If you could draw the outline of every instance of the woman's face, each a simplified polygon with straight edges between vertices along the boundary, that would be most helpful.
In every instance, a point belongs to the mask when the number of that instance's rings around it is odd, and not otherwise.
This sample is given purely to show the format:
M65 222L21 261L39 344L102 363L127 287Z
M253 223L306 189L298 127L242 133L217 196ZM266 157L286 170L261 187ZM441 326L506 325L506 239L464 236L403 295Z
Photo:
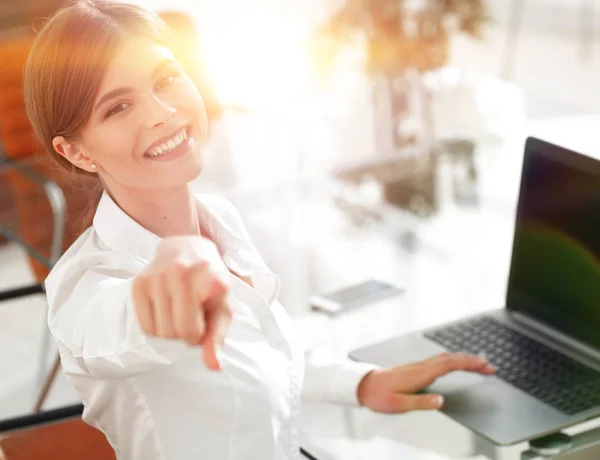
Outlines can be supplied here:
M135 38L128 41L119 49L106 70L105 75L95 99L89 120L80 134L79 145L81 152L95 162L97 171L109 187L144 188L157 188L170 187L186 184L199 175L203 166L203 150L207 133L207 120L202 98L197 88L185 73L169 49L148 39Z

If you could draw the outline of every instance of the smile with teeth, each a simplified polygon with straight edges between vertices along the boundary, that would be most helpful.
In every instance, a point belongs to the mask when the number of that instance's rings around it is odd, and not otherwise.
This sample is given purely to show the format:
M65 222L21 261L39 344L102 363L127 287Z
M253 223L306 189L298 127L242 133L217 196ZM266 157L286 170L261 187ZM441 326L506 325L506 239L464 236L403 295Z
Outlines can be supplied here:
M179 145L187 139L187 130L184 128L182 131L166 142L154 148L147 152L147 155L151 157L157 157L161 155L169 152Z

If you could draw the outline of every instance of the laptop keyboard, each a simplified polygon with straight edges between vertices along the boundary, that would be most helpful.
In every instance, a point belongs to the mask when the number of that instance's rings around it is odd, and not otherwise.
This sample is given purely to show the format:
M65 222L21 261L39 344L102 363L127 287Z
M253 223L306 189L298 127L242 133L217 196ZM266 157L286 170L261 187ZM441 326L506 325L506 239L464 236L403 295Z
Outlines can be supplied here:
M498 367L496 376L568 415L572 415L600 405L600 373L512 329L489 317L482 317L456 324L429 332L424 335L453 352L461 352L473 354L484 354L490 363Z

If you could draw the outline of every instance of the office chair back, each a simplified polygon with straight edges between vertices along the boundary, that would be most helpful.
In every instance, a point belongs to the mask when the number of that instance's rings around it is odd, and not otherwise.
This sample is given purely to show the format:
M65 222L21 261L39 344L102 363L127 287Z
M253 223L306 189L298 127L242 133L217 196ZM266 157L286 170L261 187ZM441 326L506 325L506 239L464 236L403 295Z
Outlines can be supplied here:
M25 63L33 41L33 36L10 37L0 43L0 61L2 68L0 75L0 153L5 161L0 177L11 191L13 207L13 216L0 224L11 239L22 245L30 254L30 260L33 271L38 281L43 281L57 256L70 246L78 236L79 230L78 226L79 218L88 203L89 196L84 182L74 188L72 177L55 166L36 140L26 112L23 96L23 77ZM63 222L57 226L58 219L55 201L62 199L59 195L63 195L66 208L62 217ZM58 247L53 248L53 243L58 231L63 235Z

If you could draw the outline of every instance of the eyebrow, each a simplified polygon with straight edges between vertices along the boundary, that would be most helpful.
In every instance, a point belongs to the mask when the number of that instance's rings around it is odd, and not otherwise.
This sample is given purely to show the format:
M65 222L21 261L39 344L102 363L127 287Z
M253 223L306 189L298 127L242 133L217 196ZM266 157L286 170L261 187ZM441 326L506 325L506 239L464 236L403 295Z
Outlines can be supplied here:
M94 111L96 111L106 102L114 98L133 92L133 87L122 87L110 91L106 93L100 98L96 104ZM156 78L157 74L159 74L163 69L164 67L177 62L171 58L167 58L160 62L155 68L152 73L152 79Z

